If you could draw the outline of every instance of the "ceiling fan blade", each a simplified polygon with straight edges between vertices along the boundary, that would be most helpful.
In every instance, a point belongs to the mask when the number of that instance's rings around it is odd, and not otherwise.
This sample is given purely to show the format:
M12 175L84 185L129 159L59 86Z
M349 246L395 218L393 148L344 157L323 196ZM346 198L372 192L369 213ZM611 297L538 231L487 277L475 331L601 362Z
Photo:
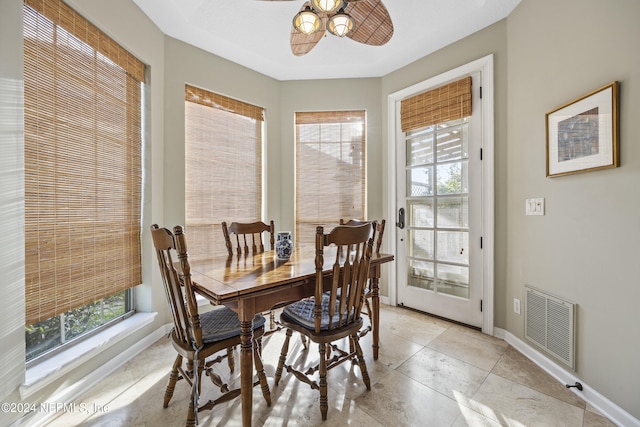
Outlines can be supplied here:
M318 42L322 39L326 31L322 29L308 35L303 34L292 28L290 42L292 53L296 56L300 56L304 55L313 49Z
M301 56L306 54L313 49L318 42L322 39L326 32L326 25L328 18L327 13L316 12L322 21L320 29L310 34L305 34L298 31L292 25L291 30L290 42L292 53L296 56ZM311 5L307 0L299 11L303 11L305 7Z
M346 36L357 42L374 46L380 46L385 44L391 39L394 30L391 18L386 8L381 0L361 0L357 1L347 1L347 6L344 11L353 18L356 24L356 29Z

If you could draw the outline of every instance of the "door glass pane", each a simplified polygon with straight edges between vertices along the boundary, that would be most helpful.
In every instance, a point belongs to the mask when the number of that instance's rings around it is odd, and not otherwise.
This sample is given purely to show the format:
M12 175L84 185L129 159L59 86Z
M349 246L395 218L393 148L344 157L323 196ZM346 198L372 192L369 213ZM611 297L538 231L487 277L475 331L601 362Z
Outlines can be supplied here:
M458 162L442 164L437 164L436 169L437 191L438 195L461 194L468 194L468 164L467 160L462 162Z
M466 133L467 133L468 125L446 127L438 131L436 148L437 156L437 161L441 162L464 159L468 158L468 139Z
M408 170L407 175L407 187L410 197L414 197L429 196L433 195L433 167L416 167Z
M448 231L437 231L437 260L439 261L452 262L464 264L468 263L469 252L468 239L468 232Z
M437 292L456 296L464 298L469 298L469 267L451 265L439 263L437 269Z
M468 179L469 175L468 171L469 163L468 161L463 161L461 164L462 173L461 183L462 187L461 192L463 194L468 194L469 192L469 183Z
M438 198L437 211L437 223L439 228L469 228L468 205L468 196L462 196L460 197L444 197Z
M431 230L409 230L409 256L412 257L434 260L434 232Z
M412 259L409 259L408 278L408 285L430 290L434 290L434 264L430 262Z
M407 139L406 143L407 145L407 166L425 165L433 163L434 158L433 151L433 140L434 138L433 133L424 133L415 135Z
M426 198L418 201L413 200L408 202L408 226L413 227L433 227L434 223L434 210L433 208L434 198Z

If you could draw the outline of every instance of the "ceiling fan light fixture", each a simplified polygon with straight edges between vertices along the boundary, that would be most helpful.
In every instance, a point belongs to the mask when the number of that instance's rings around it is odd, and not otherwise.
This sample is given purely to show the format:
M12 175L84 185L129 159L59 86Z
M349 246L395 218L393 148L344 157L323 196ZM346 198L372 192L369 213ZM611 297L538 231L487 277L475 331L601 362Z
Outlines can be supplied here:
M293 17L293 25L296 30L307 35L312 33L320 29L321 25L321 20L319 16L308 6Z
M351 16L345 13L344 9L340 9L339 12L329 18L327 25L327 29L330 33L339 37L343 37L354 30L355 25L354 21Z
M331 13L338 9L342 5L342 0L312 0L313 7L317 10L323 12L327 13Z

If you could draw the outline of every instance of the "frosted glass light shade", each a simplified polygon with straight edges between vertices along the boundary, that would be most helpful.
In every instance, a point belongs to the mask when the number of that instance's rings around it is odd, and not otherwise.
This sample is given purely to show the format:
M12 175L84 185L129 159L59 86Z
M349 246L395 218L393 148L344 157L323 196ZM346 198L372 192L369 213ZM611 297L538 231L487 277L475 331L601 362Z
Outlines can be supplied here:
M347 15L342 8L337 14L332 16L329 20L327 26L327 30L331 33L339 37L344 37L354 29L354 22L350 15Z
M321 21L320 17L307 6L304 10L300 12L294 17L293 21L293 25L295 29L305 34L310 34L318 30L321 25Z
M317 10L327 13L331 13L338 9L342 5L342 0L312 0L313 7Z

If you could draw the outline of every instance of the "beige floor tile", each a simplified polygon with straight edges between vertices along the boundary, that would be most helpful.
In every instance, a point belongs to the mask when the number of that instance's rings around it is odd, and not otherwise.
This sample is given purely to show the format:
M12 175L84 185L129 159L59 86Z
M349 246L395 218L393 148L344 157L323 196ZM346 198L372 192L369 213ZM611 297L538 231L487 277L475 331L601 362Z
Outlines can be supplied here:
M470 398L476 393L489 373L490 372L429 348L424 348L396 369L401 372L421 383L453 399L460 393Z
M473 410L504 425L512 426L543 427L581 427L583 422L584 410L524 386L505 379L494 374L490 374L469 404Z
M372 387L372 392L364 394L356 401L359 407L383 425L399 427L410 426L450 426L461 413L455 401L416 381L398 372L391 372Z
M452 426L453 427L499 427L502 425L495 420L489 418L482 415L469 408L462 405L460 407L461 413L456 420Z
M509 346L507 342L502 339L497 338L484 333L481 331L473 328L455 324L450 327L456 330L471 337L478 339L483 340L488 342L505 348Z
M583 427L614 427L617 426L605 417L597 413L587 410L585 411Z
M438 321L426 316L418 317L414 315L400 315L392 322L388 322L381 326L381 344L384 345L385 338L389 334L393 334L420 345L426 345L439 336L448 329Z
M485 370L491 370L495 365L505 351L505 347L501 346L473 336L466 332L462 332L459 328L449 328L427 345L428 347L464 361Z
M401 316L408 316L423 322L429 322L447 329L456 325L441 318L423 313L416 310L411 309L402 307L391 307L398 312Z
M512 381L526 386L540 392L553 397L585 410L585 402L570 391L563 385L526 357L512 347L510 345L491 372L495 374Z
M382 363L389 368L394 369L407 360L423 348L423 346L396 334L381 330L380 333L380 349L378 363ZM371 355L371 343L370 339L371 334L368 334L362 342L363 351L367 355Z
M307 385L290 376L283 379L278 386L273 387L274 405L259 418L261 424L257 425L272 426L336 426L349 425L378 427L379 423L360 408L354 400L350 399L342 392L329 387L328 394L329 407L326 421L322 422L319 404L319 391L313 390ZM330 371L328 382L332 380ZM236 416L240 418L240 411Z

